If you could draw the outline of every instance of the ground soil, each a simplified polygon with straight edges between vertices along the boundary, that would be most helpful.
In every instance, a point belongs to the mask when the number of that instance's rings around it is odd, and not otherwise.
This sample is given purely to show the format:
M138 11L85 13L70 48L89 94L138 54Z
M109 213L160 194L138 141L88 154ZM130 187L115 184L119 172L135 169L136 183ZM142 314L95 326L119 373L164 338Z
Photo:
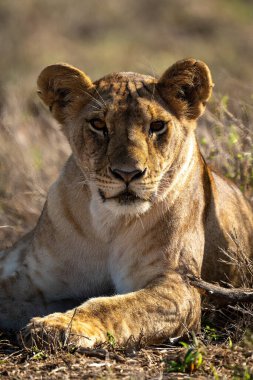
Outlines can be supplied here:
M136 349L132 347L124 350L111 347L99 347L93 350L80 349L75 351L70 351L66 349L51 353L34 349L19 348L15 343L14 336L3 336L0 342L0 379L60 379L190 379L253 379L253 357L252 344L245 340L239 344L235 344L229 339L221 343L210 342L205 344L202 338L197 337L197 349L191 341L186 348L179 344L174 347L170 344ZM199 365L195 362L184 367L186 354L191 351L201 353L202 360Z

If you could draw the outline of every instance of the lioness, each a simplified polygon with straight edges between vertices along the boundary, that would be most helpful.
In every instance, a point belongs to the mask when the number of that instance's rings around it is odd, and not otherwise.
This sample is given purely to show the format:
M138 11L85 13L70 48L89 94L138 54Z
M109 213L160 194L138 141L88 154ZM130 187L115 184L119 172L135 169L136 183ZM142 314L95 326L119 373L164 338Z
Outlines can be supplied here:
M51 187L41 216L35 229L8 250L0 253L0 327L6 329L22 329L25 344L31 344L33 337L38 336L49 342L56 337L60 341L87 347L106 341L108 333L113 335L117 343L124 344L132 337L138 339L141 334L149 344L181 335L188 330L197 330L200 322L201 304L199 292L186 281L186 274L200 275L208 281L229 281L236 285L238 280L235 266L224 263L224 250L237 251L232 236L236 235L249 258L253 253L252 237L253 229L253 212L237 187L211 170L201 155L194 133L197 119L203 112L213 86L210 72L205 63L194 59L187 59L175 63L158 79L149 76L125 72L110 74L93 83L85 73L67 64L58 64L46 67L38 78L39 95L61 125L72 149L72 154L66 163L58 179Z

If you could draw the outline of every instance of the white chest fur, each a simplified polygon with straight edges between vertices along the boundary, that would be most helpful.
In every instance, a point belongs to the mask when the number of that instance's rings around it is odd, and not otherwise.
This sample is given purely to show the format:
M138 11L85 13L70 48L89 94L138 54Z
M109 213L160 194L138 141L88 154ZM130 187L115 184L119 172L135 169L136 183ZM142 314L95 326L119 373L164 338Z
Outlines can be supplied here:
M156 265L152 267L151 265L157 257L157 247L150 248L148 229L156 221L147 214L141 216L127 217L120 217L109 211L101 202L97 202L97 199L93 199L90 206L91 210L93 227L97 234L102 238L103 242L108 248L107 268L116 293L123 294L142 288L154 274L158 269Z

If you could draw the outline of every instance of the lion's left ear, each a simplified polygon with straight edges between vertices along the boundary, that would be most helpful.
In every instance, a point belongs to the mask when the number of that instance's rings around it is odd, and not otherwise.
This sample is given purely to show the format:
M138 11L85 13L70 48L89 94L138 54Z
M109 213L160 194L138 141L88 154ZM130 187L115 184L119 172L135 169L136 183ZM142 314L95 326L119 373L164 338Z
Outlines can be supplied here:
M199 117L204 111L206 103L211 95L213 85L210 71L208 67L204 62L193 59L185 59L177 62L168 69L165 72L159 80L157 84L157 89L160 95L166 102L174 113L180 119L184 118L189 120L193 120Z
M84 73L80 70L70 65L62 63L64 64L55 64L46 67L40 74L37 81L38 89L38 93L40 97L48 107L58 121L64 124L66 120L73 112L73 107L77 105L79 99L85 99L92 89L93 85L91 79Z

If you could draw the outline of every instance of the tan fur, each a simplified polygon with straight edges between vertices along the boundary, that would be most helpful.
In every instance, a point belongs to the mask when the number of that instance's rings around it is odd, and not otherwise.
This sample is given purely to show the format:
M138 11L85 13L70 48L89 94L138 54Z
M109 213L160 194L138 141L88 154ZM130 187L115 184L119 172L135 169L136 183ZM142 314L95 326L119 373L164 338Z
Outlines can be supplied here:
M73 151L58 179L50 189L45 206L36 228L8 251L0 253L0 327L5 328L23 329L23 338L26 344L32 344L32 339L37 335L49 342L56 338L61 341L91 347L106 340L109 332L119 344L125 344L131 336L138 339L143 334L147 342L153 343L181 335L188 330L197 330L200 322L201 305L199 292L187 283L184 275L192 273L210 281L228 281L237 286L239 279L236 266L224 263L224 250L238 252L235 236L247 257L252 257L252 242L253 221L252 210L238 189L231 183L209 169L199 151L194 132L196 120L203 112L213 86L209 69L203 62L187 59L176 63L158 79L134 73L118 73L109 75L93 83L82 71L65 64L52 65L44 69L38 79L39 95L61 125Z

